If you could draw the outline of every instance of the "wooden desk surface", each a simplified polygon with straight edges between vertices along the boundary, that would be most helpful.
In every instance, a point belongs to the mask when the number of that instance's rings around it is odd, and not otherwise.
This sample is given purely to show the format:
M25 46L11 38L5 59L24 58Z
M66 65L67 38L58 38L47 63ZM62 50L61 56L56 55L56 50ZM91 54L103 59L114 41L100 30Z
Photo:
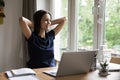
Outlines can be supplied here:
M42 80L120 80L120 72L111 72L109 73L111 74L106 77L101 77L98 75L98 71L96 71L98 70L94 71L84 74L75 75L60 77L53 77L46 74L42 73L44 70L55 69L53 67L51 68L42 68L34 69L34 70L37 74L38 77ZM8 80L4 72L1 72L0 75L0 80Z

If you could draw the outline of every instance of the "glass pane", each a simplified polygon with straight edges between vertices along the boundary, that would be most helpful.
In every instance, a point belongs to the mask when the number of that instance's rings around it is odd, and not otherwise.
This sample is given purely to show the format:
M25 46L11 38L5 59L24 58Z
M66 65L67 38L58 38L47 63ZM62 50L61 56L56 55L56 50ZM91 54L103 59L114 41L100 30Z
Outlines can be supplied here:
M68 33L68 23L66 21L66 23L62 30L60 34L60 39L61 43L60 46L61 50L66 50L68 45L67 46ZM61 11L62 9L62 15L67 17L68 15L68 0L60 0L62 1L62 5L61 3L62 7Z
M64 50L67 50L67 46L68 32L68 23L66 22L64 26L60 32L56 37L55 40L55 44L54 48L55 52L55 57L58 61L61 57L61 55ZM65 16L67 17L68 15L68 0L54 0L55 2L55 18L57 18Z
M77 28L78 32L77 39L78 46L77 44L78 49L93 49L93 27L94 29L93 24L93 19L92 8L94 5L94 0L78 0L78 27L77 25L78 29Z
M107 47L111 52L113 56L120 56L120 0L106 0L106 12L105 16L106 14L105 21L105 28L106 26L105 33L105 42L107 46Z

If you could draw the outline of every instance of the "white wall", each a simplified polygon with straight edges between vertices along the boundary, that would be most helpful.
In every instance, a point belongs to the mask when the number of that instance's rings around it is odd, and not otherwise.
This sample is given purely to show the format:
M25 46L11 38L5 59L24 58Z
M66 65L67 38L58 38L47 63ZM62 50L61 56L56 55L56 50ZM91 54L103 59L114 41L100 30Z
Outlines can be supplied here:
M0 25L0 72L8 70L15 68L17 68L24 67L26 63L26 61L28 57L26 57L26 55L25 50L26 52L24 45L24 41L25 41L19 25L19 17L22 16L22 0L4 0L5 2L4 12L6 16L4 19L4 24ZM50 0L36 0L40 3L36 5L39 5L39 8L37 9L41 9L50 10L50 4L52 0L48 1Z
M0 25L0 72L3 71L8 70L12 68L16 68L23 67L23 66L25 63L25 57L22 57L25 55L23 51L24 51L23 46L23 40L22 33L19 26L18 20L19 18L22 14L22 0L4 0L5 2L5 6L4 10L6 17L4 19L4 24Z

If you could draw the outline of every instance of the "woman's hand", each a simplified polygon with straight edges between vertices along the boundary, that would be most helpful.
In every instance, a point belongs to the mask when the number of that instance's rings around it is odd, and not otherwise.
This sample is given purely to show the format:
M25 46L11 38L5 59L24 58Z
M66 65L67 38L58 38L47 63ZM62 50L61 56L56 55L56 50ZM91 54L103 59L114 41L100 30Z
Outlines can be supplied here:
M57 26L53 29L55 33L56 36L61 30L65 23L66 19L66 17L61 17L63 18L56 19L52 21L51 20L51 25L53 25L57 24Z
M20 24L21 22L25 22L30 28L34 26L33 25L32 21L31 21L28 19L24 17L20 17L19 20Z

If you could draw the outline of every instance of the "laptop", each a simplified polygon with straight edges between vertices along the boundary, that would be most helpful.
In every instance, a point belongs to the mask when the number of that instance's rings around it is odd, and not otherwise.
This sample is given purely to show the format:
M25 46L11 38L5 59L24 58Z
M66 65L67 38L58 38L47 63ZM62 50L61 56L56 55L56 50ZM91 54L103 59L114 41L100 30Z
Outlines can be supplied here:
M59 64L57 69L53 70L51 70L43 71L43 73L53 76L61 76L72 75L76 74L85 73L89 72L93 63L95 59L95 56L97 51L80 51L78 52L63 52L60 63Z

